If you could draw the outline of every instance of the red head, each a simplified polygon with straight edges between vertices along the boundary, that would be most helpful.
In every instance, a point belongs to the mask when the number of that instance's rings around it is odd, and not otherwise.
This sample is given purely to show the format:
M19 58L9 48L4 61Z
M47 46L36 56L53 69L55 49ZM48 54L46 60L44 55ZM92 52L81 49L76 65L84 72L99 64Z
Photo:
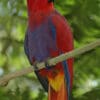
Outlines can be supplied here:
M39 11L45 11L53 9L53 0L27 0L28 10L29 13L33 13Z

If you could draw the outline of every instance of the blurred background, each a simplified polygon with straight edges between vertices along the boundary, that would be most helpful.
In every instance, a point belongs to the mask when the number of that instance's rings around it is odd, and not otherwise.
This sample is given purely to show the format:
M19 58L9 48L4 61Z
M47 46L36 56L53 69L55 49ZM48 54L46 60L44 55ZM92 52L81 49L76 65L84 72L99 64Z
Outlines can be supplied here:
M24 53L23 42L26 29L27 25L27 15L26 4L26 0L0 0L0 77L8 73L13 72L17 70L23 69L30 66L30 65ZM100 0L55 0L55 6L58 11L67 18L68 21L72 29L74 36L75 49L76 48L81 47L87 43L94 41L99 38L100 40ZM97 48L84 54L76 57L75 59L74 68L74 83L72 95L72 100L90 100L88 99L95 100L100 100L100 48ZM3 87L0 87L0 100L47 100L47 95L41 86L33 71L33 73L20 77L10 81L7 86Z

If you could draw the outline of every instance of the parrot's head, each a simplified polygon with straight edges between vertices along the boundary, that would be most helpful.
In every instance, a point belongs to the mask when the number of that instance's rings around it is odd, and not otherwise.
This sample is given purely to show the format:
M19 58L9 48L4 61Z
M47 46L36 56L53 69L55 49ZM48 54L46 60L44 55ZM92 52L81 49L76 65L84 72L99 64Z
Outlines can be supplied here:
M28 11L29 13L33 13L38 11L47 10L53 9L53 4L54 0L27 0Z

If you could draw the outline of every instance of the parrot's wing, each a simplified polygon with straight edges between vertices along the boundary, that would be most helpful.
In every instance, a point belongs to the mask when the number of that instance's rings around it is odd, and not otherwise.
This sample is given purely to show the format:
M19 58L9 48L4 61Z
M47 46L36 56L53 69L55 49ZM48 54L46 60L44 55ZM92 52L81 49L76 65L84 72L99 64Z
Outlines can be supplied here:
M56 38L57 46L60 52L63 53L71 51L73 48L73 36L69 25L64 17L60 15L56 10L55 13L52 18L53 23L56 29ZM68 61L63 61L62 63L64 70L65 78L67 86L68 91L69 93L67 94L70 94L70 91L72 86L73 70L72 65L73 67L73 59L72 58L70 59L66 60Z
M55 34L56 36L55 32L55 28L52 22L51 21L51 17L49 18L47 18L45 22L41 23L42 24L38 26L40 27L35 28L35 30L34 31L30 31L30 29L27 30L25 39L24 44L24 46L25 52L32 66L33 63L34 65L34 61L40 61L38 62L45 61L47 58L52 57L51 52L52 51L56 51L56 47ZM48 83L47 78L43 77L42 76L39 72L41 71L35 71L36 74L40 82L46 91L48 91ZM44 74L48 71L47 70L42 73Z
M48 82L46 78L42 77L39 73L39 71L35 71L37 77L41 84L45 90L46 91L48 91ZM28 35L26 34L24 45L25 53L26 53L31 65L32 65L31 58L30 60L29 53L29 48L27 48L28 46Z

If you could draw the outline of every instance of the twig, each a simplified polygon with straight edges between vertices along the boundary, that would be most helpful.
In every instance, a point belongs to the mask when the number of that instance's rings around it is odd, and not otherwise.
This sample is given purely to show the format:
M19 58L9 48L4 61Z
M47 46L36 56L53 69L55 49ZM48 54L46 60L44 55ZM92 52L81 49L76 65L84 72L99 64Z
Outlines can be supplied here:
M48 62L48 63L50 66L55 65L58 63L63 61L69 58L74 57L75 57L82 54L95 48L99 46L100 46L100 39L99 39L94 42L88 44L82 47L69 52L64 54L62 54L54 58L49 59ZM43 68L45 68L45 62L41 62L37 64L37 68L33 67L35 66L28 67L30 68L23 69L19 71L14 72L6 75L1 78L0 79L0 86L4 86L6 84L11 80L15 78L29 73L33 72L33 70L39 70Z

